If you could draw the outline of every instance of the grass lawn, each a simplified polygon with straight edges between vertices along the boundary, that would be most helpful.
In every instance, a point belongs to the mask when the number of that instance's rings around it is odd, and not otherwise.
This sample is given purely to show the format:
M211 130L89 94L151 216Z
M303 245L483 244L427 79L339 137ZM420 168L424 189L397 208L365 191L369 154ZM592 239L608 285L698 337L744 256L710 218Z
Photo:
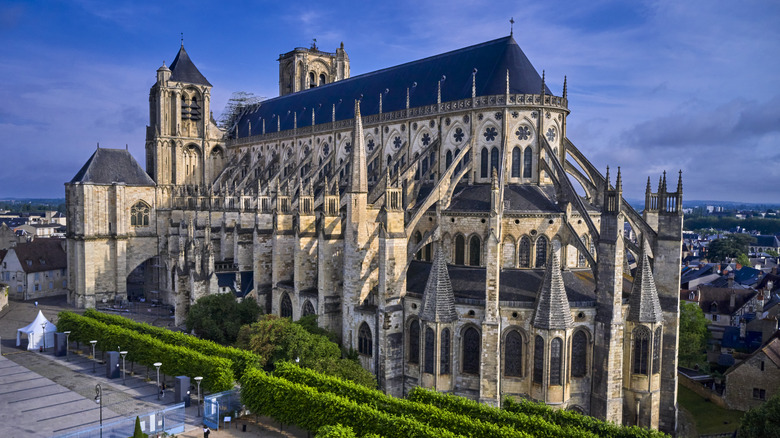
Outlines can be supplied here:
M733 432L738 426L744 412L724 409L707 400L679 384L678 389L678 402L681 407L685 409L694 417L698 433L702 435Z

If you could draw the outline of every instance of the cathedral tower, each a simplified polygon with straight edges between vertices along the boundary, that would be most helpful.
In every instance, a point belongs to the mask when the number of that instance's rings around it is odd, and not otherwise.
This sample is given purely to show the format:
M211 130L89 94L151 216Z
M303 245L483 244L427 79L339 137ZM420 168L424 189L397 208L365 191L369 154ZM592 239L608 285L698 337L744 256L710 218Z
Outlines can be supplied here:
M349 59L342 43L335 53L321 52L316 45L316 38L310 48L298 48L279 56L279 92L280 96L324 85L350 77L350 68Z

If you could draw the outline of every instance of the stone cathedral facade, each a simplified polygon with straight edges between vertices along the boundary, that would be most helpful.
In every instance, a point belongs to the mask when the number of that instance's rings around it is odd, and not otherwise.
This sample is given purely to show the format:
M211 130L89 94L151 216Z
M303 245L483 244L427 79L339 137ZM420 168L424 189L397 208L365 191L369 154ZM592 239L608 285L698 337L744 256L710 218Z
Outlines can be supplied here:
M568 108L566 81L559 96L554 95L511 36L351 78L344 45L332 54L313 47L280 55L280 96L246 107L224 131L211 116L211 86L182 47L172 65L159 67L149 95L150 121L147 129L145 171L125 149L98 149L67 186L69 301L79 308L143 295L174 306L178 324L196 298L223 290L256 297L267 312L295 319L317 313L319 324L337 333L344 345L358 350L363 366L375 373L382 390L399 397L418 385L498 405L504 395L529 398L611 421L676 430L676 378L682 215L682 180L670 189L664 173L654 191L648 178L645 210L639 214L622 197L621 171L600 173L566 135Z

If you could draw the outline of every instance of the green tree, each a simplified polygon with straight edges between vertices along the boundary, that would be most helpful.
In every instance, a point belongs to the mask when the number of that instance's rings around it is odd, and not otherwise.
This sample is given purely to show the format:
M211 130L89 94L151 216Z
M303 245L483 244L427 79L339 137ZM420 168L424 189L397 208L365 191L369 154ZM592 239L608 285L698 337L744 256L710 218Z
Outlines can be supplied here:
M743 266L752 267L751 263L748 256L744 253L740 253L737 257L736 262Z
M741 421L739 430L738 437L743 438L780 438L780 394L777 394L762 405L753 408L746 412Z
M728 258L733 258L737 257L741 254L748 254L750 243L755 242L755 238L749 235L741 233L733 233L724 238L714 240L709 244L707 253L708 257L711 261L719 262L724 261Z
M138 416L136 418L134 432L131 438L148 438L148 434L143 433L140 423L140 420Z
M710 333L707 327L709 323L700 307L693 303L681 302L680 307L680 318L679 341L678 357L680 365L686 367L692 367L698 364L703 365L706 361L706 348Z
M225 345L230 345L235 342L241 326L256 321L262 312L254 298L245 298L240 304L232 294L213 294L198 299L191 307L185 321L187 331L193 331L201 338L210 340Z

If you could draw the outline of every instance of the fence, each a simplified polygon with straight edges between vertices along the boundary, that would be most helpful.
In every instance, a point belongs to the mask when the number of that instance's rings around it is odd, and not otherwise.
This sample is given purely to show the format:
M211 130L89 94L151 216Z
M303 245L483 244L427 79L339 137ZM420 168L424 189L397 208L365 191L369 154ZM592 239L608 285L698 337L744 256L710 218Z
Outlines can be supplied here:
M183 433L185 429L185 403L179 403L179 404L159 410L140 415L139 416L142 431L150 435L167 433L168 435ZM134 432L136 417L133 416L100 425L94 426L74 432L58 436L58 438L81 438L104 437L129 437L133 436Z
M203 423L213 429L218 430L220 422L223 422L225 417L230 417L234 421L237 416L242 412L242 404L240 398L240 391L237 389L230 390L204 397L204 402Z

